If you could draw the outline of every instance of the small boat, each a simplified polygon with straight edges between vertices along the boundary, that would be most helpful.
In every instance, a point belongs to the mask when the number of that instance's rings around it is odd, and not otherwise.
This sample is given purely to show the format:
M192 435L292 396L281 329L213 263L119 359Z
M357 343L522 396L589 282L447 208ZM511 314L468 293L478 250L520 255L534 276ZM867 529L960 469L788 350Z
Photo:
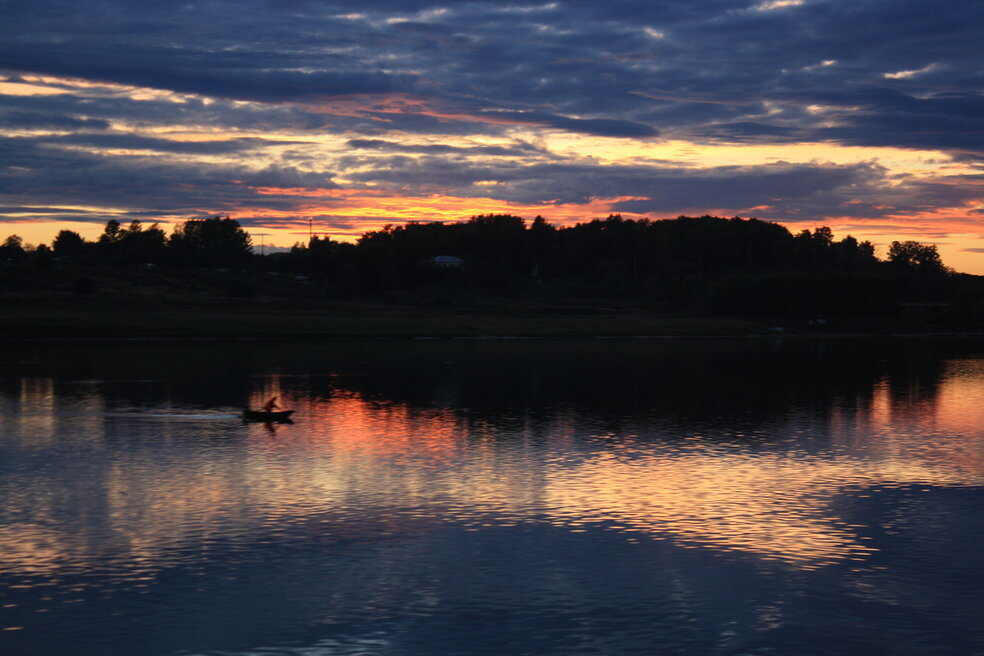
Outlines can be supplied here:
M245 409L243 413L243 420L249 422L280 423L290 422L290 417L294 412L294 410L275 411L255 410Z

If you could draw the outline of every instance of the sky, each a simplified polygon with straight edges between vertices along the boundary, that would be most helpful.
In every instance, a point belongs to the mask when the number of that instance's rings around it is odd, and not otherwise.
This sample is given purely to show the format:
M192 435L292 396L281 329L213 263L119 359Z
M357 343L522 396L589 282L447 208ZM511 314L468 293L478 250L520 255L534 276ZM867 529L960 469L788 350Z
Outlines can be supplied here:
M672 218L679 215L743 216L778 221L795 232L827 224L838 239L848 234L874 242L882 255L890 241L910 239L937 244L947 266L984 275L984 11L981 0L753 0L489 2L256 0L164 1L108 0L4 0L0 13L0 240L15 233L30 243L49 243L61 228L95 239L109 219L171 225L186 219L220 215L240 220L258 246L289 246L316 234L350 242L368 230L409 221L457 221L482 213L508 213L565 226L618 212L627 218Z

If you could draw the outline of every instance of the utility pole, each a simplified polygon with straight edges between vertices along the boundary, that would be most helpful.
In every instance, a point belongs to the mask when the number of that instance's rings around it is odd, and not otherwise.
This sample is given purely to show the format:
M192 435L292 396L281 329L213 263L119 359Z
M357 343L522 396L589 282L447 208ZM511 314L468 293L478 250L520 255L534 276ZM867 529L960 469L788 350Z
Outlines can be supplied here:
M254 233L261 238L261 256L266 254L265 253L265 237L269 234L267 233Z

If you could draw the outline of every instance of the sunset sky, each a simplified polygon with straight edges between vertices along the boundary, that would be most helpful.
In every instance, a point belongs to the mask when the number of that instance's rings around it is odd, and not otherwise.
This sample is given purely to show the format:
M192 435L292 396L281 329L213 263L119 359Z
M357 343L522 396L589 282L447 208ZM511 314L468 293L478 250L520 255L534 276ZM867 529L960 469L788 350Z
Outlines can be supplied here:
M313 232L348 241L368 230L412 220L461 220L478 213L510 213L563 225L619 213L626 217L670 218L682 214L756 217L782 222L794 231L829 224L838 238L850 234L883 247L898 238L938 244L946 265L984 275L984 4L979 0L752 0L498 2L231 0L150 3L131 0L5 0L0 18L0 240L13 233L32 243L48 242L64 227L95 239L108 219L171 223L193 217L232 215L253 235L254 244L289 246Z

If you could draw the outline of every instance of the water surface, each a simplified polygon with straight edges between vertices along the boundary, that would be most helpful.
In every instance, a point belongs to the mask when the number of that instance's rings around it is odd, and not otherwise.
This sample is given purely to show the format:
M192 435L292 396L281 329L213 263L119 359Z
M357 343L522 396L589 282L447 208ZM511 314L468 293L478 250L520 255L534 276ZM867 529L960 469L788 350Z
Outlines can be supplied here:
M405 655L484 654L984 654L980 509L984 500L984 345L973 342L830 340L598 340L581 342L419 342L312 345L210 344L20 345L0 355L0 654L162 655L177 654ZM297 412L294 424L242 424L242 405L258 405L272 395Z

